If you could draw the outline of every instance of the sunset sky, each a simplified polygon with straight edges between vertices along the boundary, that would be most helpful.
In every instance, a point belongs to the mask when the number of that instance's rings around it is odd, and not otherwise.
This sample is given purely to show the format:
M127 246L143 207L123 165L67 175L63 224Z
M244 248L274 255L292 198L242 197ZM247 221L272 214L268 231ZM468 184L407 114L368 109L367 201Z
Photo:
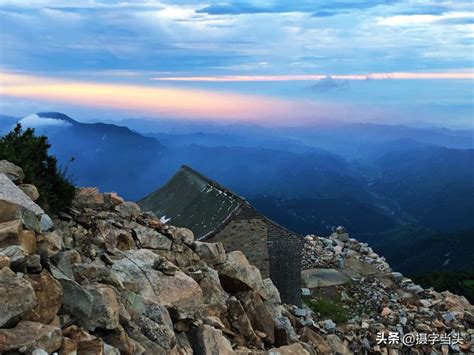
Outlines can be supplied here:
M474 73L474 6L472 1L392 1L388 0L266 1L160 1L0 0L0 113L20 116L39 111L61 111L81 120L141 117L192 120L239 121L263 124L297 125L331 121L352 121L431 125L459 128L473 128Z

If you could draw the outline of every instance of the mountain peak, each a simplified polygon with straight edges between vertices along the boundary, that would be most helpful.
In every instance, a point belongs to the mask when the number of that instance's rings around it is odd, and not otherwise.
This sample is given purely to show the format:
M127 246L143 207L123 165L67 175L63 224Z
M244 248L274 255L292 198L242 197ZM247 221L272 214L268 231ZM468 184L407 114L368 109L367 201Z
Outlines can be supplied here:
M68 116L64 114L57 112L40 112L32 114L26 116L19 121L23 126L35 128L48 126L63 127L73 125L78 123Z

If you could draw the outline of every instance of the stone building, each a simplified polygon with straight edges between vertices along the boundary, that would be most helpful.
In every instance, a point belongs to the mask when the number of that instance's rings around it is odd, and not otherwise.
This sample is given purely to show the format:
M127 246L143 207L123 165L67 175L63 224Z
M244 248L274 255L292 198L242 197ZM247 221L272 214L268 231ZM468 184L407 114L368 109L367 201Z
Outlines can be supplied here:
M170 219L173 225L185 227L191 229L198 240L213 242L222 242L227 251L240 250L246 255L250 262L259 268L263 278L270 277L280 293L283 302L299 305L301 301L300 297L301 279L301 257L303 242L302 237L272 221L257 211L249 202L210 179L187 166L182 166L174 176L162 187L138 202L143 211L153 211L158 217L165 216Z

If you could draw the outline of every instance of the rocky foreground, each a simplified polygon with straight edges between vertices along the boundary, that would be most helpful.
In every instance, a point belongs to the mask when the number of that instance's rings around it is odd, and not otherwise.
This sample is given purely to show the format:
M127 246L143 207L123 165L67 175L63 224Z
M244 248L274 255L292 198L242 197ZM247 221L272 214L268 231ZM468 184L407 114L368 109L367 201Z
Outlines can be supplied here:
M350 319L340 325L305 306L301 308L281 304L278 292L270 279L262 279L259 271L238 251L226 253L221 244L195 241L191 231L169 225L152 214L141 211L135 203L126 202L114 193L100 193L94 188L78 189L73 205L53 222L33 201L39 196L34 185L22 185L22 169L2 160L0 168L0 353L71 354L338 354L367 353L398 354L407 352L437 354L460 351L473 354L473 307L463 297L421 289L399 274L391 272L387 264L366 246L351 239L341 230L329 238L307 237L303 266L306 270L322 269L338 272L351 281L324 286L311 285L302 289L306 305L333 290L329 297L342 300L342 307L347 307ZM380 342L376 334L385 332L450 334L454 331L462 338L455 344L421 344L411 347Z

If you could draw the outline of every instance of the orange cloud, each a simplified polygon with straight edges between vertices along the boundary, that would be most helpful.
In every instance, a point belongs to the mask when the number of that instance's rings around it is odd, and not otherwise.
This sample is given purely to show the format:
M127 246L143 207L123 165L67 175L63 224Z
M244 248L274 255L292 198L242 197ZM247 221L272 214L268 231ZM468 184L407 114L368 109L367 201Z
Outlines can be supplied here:
M456 72L434 73L420 73L398 72L392 72L390 73L351 74L339 75L331 75L332 79L353 80L364 80L368 79L379 80L393 79L406 80L410 80L453 79L474 79L474 72ZM327 75L315 74L310 75L294 75L240 76L212 76L190 77L155 77L150 80L158 81L188 81L219 82L274 81L315 81L323 79L327 77Z
M207 118L222 119L288 121L289 117L309 117L310 113L314 113L314 105L309 103L289 101L265 97L200 90L139 85L101 83L76 81L4 72L0 72L0 95L7 97L26 98L85 106L118 109L138 113L186 118Z

